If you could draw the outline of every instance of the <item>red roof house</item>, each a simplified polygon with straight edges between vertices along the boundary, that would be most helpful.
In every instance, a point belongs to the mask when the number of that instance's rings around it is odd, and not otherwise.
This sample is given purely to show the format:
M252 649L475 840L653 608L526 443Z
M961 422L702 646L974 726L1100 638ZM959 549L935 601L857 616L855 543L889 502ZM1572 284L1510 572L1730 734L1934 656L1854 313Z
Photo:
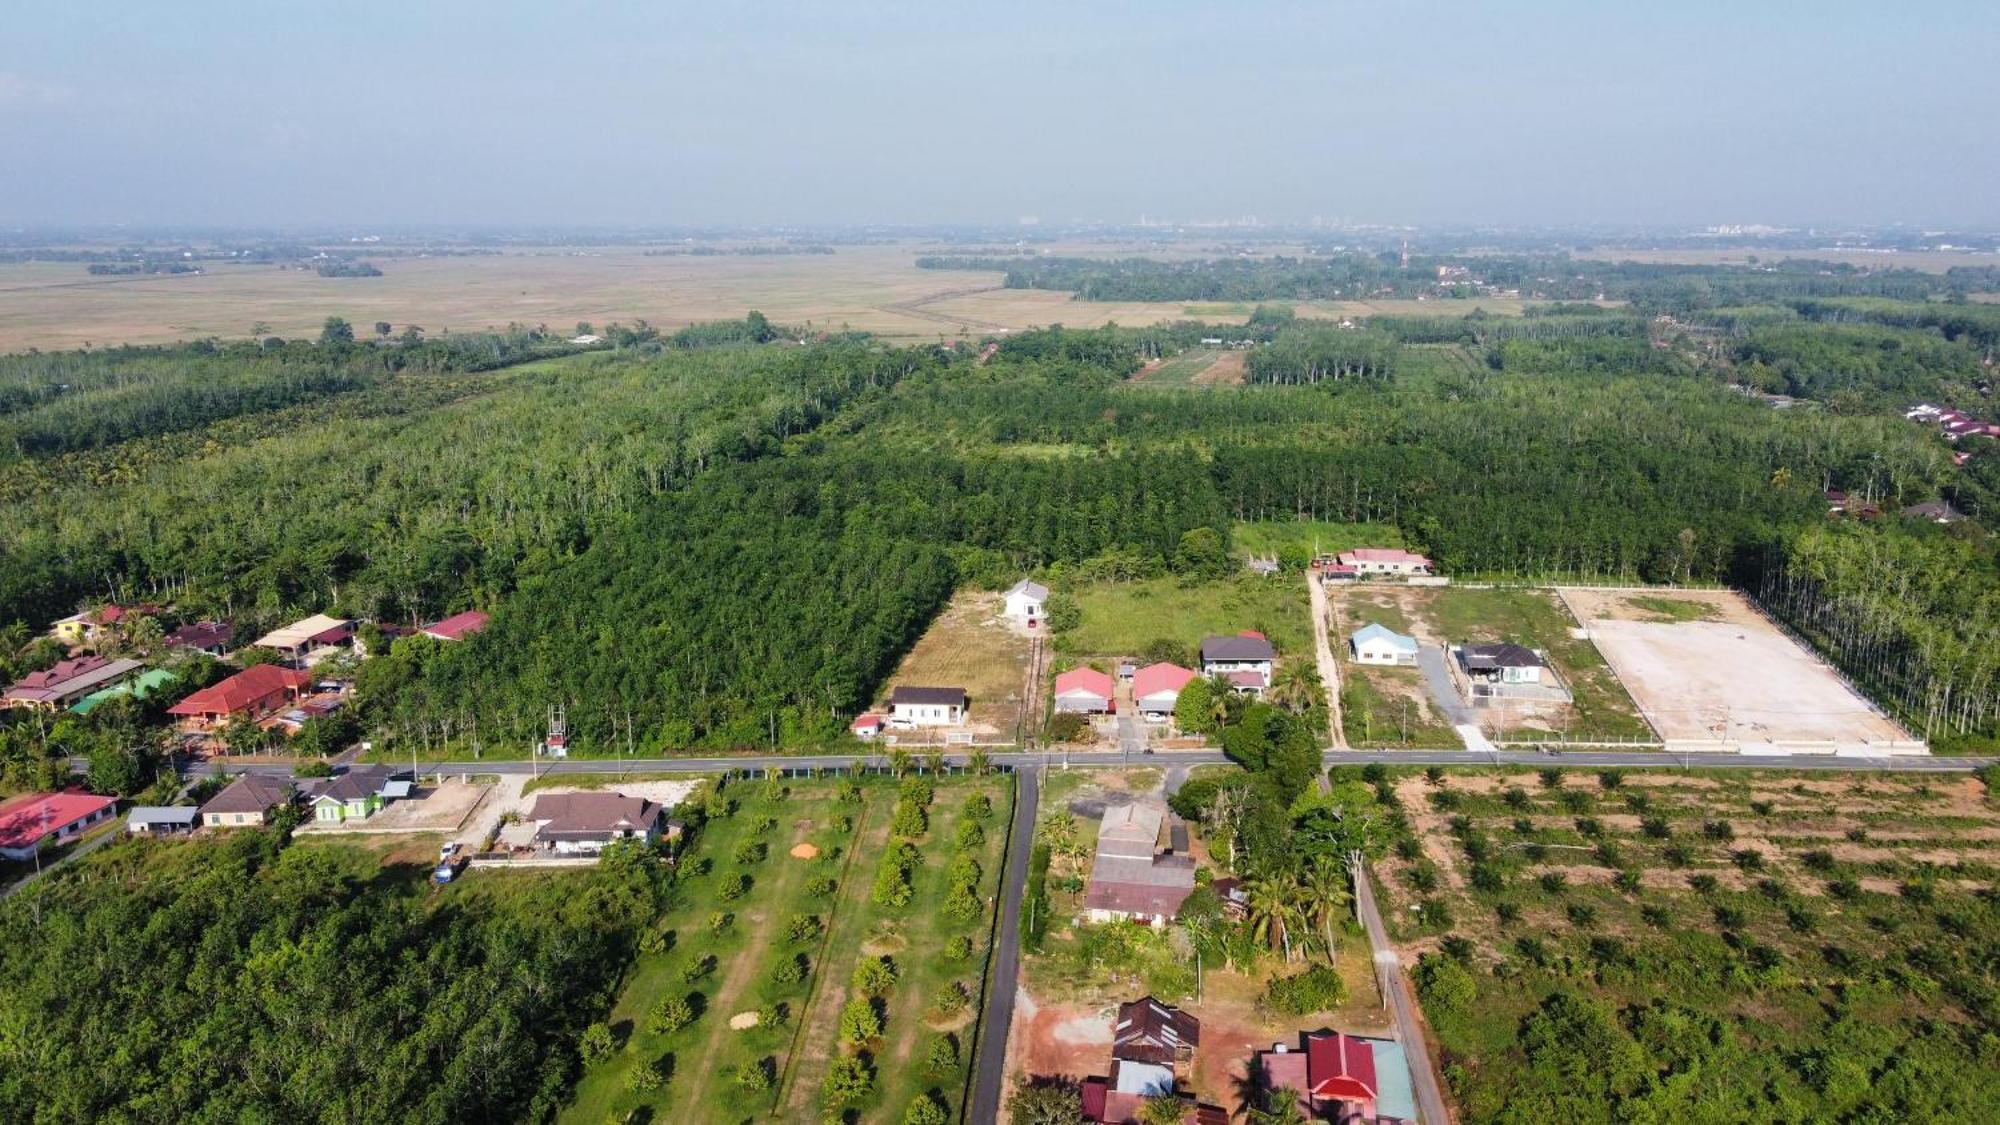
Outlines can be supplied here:
M30 859L46 840L61 842L72 839L89 826L109 818L115 810L116 799L76 792L27 795L0 804L0 856L15 860Z
M170 715L210 722L218 722L240 714L257 715L274 709L303 690L313 680L310 672L273 665L257 665L188 696L168 710Z
M864 713L856 717L850 725L850 731L858 738L865 740L872 739L880 733L884 720L878 713Z
M1171 663L1150 664L1134 673L1132 689L1135 706L1143 715L1150 717L1170 715L1178 699L1179 692L1197 675L1194 671Z
M447 641L459 640L484 628L490 620L490 614L477 610L470 610L449 617L425 627L422 633L436 639Z
M1060 674L1055 679L1054 705L1057 712L1104 714L1114 710L1115 681L1111 675L1088 667L1079 667Z

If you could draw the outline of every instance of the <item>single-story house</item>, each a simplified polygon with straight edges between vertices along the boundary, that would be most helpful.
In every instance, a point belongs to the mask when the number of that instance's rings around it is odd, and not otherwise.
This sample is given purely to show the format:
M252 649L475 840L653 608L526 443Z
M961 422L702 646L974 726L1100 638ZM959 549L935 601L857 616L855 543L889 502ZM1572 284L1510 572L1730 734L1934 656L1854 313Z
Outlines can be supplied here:
M875 713L862 713L850 725L850 731L855 737L864 741L872 740L880 735L884 722L883 717Z
M1042 585L1023 578L1004 594L1005 616L1031 626L1040 622L1045 615L1045 605L1049 595L1048 589Z
M1254 1072L1259 1087L1266 1092L1289 1088L1299 1093L1299 1108L1306 1117L1367 1125L1396 1125L1417 1120L1414 1093L1403 1045L1391 1040L1352 1036L1334 1030L1303 1034L1302 1050L1294 1050L1282 1043L1257 1054Z
M967 698L965 690L959 687L934 687L902 685L893 689L889 699L889 725L900 730L926 726L948 726L963 723L967 710Z
M1170 663L1160 662L1138 670L1133 677L1133 694L1135 708L1144 720L1156 722L1171 721L1180 692L1196 675L1195 671Z
M315 820L324 823L339 823L368 817L393 800L410 797L411 781L396 779L394 771L385 765L353 766L345 772L329 780L316 791L310 802Z
M87 714L110 699L124 694L143 702L177 682L177 678L173 673L163 669L150 669L136 676L90 694L73 704L70 709L75 713Z
M1397 633L1377 623L1370 623L1355 631L1350 638L1350 651L1355 662L1360 664L1398 666L1408 666L1417 664L1419 645L1413 637Z
M188 696L168 710L169 715L206 724L221 723L237 715L262 716L301 694L313 680L308 672L274 665L256 665Z
M1250 572L1260 576L1269 577L1278 575L1281 570L1280 562L1275 558L1252 558L1247 562L1247 567Z
M1060 674L1054 680L1054 708L1059 713L1104 714L1114 710L1115 683L1110 675L1088 667L1079 667Z
M1391 548L1359 548L1339 554L1337 558L1338 564L1349 567L1360 577L1385 576L1422 576L1431 574L1433 564L1427 557L1404 550Z
M293 664L304 663L308 655L322 649L351 644L356 632L354 621L322 614L316 614L265 634L253 643L257 647L267 648L281 653Z
M29 794L0 803L0 857L15 860L31 859L44 845L65 843L77 838L88 828L111 817L117 804L114 798L75 792L49 794Z
M1209 676L1220 675L1229 678L1237 691L1260 696L1270 680L1275 659L1275 650L1263 633L1244 631L1232 636L1213 636L1203 639L1200 650L1202 673ZM1238 677L1237 673L1248 673L1252 675Z
M1941 524L1950 524L1960 522L1967 517L1946 500L1936 499L1905 507L1902 512L1904 517L1927 520Z
M194 806L139 806L131 809L128 818L128 832L133 835L163 836L189 834L199 825L200 809Z
M659 838L663 807L649 800L605 791L540 794L526 819L535 822L534 846L561 854L596 854L618 839L636 839L651 842Z
M9 687L0 701L9 707L55 710L67 707L93 692L113 685L143 668L140 661L91 655L62 660L46 670L31 673Z
M219 657L225 653L234 635L234 627L230 622L215 620L203 620L182 625L165 636L166 643L173 648L200 652Z
M1136 801L1127 805L1107 807L1101 818L1096 854L1084 901L1086 918L1094 923L1127 920L1159 927L1171 920L1194 887L1194 863L1192 857L1169 846L1162 850L1160 840L1169 815L1163 805L1153 801Z
M240 776L199 808L203 827L214 828L253 826L268 823L276 810L290 804L296 793L291 780L247 773Z
M456 641L483 629L490 620L490 614L476 610L468 610L424 627L422 631L424 635L443 641Z
M1491 683L1541 683L1549 666L1540 652L1509 642L1492 644L1462 645L1455 651L1461 668L1470 679Z
M1125 1061L1177 1067L1191 1061L1199 1042L1200 1021L1189 1013L1147 996L1120 1006L1113 1024L1113 1057Z

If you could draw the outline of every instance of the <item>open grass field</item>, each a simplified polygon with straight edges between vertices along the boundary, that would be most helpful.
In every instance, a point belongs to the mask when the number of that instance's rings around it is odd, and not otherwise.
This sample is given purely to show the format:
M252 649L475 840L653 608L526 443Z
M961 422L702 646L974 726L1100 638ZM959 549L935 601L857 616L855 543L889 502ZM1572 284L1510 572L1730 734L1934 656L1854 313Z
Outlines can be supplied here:
M1994 933L1993 889L2000 878L2000 806L1970 777L1851 776L1637 771L1602 773L1521 770L1450 774L1440 785L1411 774L1391 781L1413 834L1376 867L1392 935L1406 955L1438 954L1452 934L1477 989L1469 1004L1425 1003L1465 1120L1489 1120L1519 1092L1529 1062L1524 1022L1555 991L1602 1001L1645 1031L1637 1016L1668 997L1684 1026L1700 1028L1701 1052L1726 1052L1703 1069L1730 1077L1700 1097L1771 1099L1771 1111L1682 1115L1681 1120L1842 1119L1844 1097L1883 1106L1908 1089L1912 1069L1933 1070L1946 1089L1983 1090L1987 1113L1914 1114L1900 1119L1993 1120L1995 1060L1962 1075L1937 1055L1948 1040L1972 1041L1992 1016L1990 968L1979 967L1975 935ZM1843 1067L1875 1081L1827 1083L1809 1062L1844 1055ZM1818 1096L1827 1112L1808 1112Z
M637 247L527 247L489 256L379 259L380 278L335 278L274 266L207 264L202 274L93 277L81 263L0 263L0 352L248 336L259 322L279 336L315 335L326 316L338 315L361 327L379 321L461 332L525 323L568 331L577 323L646 320L665 329L761 310L778 324L866 330L902 342L961 337L1059 323L1075 327L1148 324L1187 318L1186 302L1075 302L1062 292L1002 289L1000 272L918 270L914 258L950 249L911 242L839 248L833 255L712 256L648 255ZM1377 312L1518 314L1521 302L1309 302L1298 306L1300 316L1356 316ZM1051 252L1113 257L1143 249L1092 244L1051 248ZM1251 309L1228 304L1198 314L1217 323L1243 321Z
M1246 574L1186 587L1173 578L1084 585L1074 592L1084 614L1081 626L1058 640L1058 648L1072 654L1111 657L1136 655L1154 639L1170 639L1195 648L1204 636L1252 629L1265 633L1282 658L1312 660L1312 639L1307 592L1295 575L1264 578Z
M1507 737L1534 737L1543 732L1581 739L1650 739L1654 734L1623 685L1591 641L1576 635L1579 629L1555 591L1536 589L1422 588L1380 583L1358 583L1348 588L1328 590L1329 601L1335 615L1336 645L1344 645L1347 634L1371 621L1413 636L1426 646L1509 641L1543 651L1575 698L1565 707L1538 706L1531 711L1517 704L1481 709L1481 723Z
M1638 595L1577 587L1560 591L1565 601L1663 739L1708 748L1720 740L1726 748L1755 752L1790 749L1833 750L1864 753L1921 752L1921 744L1846 684L1832 668L1753 609L1741 593L1725 590L1677 591Z
M1308 520L1234 522L1230 531L1233 546L1241 553L1257 557L1278 557L1289 551L1308 558L1315 553L1337 553L1361 547L1403 547L1404 541L1399 531L1391 525L1368 523L1344 523Z
M1197 376L1214 364L1223 354L1220 350L1209 348L1195 348L1181 353L1149 366L1134 378L1134 382L1142 383L1148 386L1177 387L1193 386Z
M1011 790L1002 778L957 778L938 782L910 904L897 909L870 901L877 865L888 844L897 790L891 782L789 781L779 791L760 782L735 785L707 825L683 861L676 902L661 923L661 948L641 953L629 971L610 1021L617 1050L588 1069L563 1120L594 1124L638 1112L651 1123L817 1120L821 1082L835 1059L853 1051L838 1044L838 1027L856 964L869 957L892 957L898 978L881 1002L882 1034L862 1049L874 1076L873 1091L853 1105L861 1121L899 1121L909 1102L926 1095L957 1108L971 1054L970 1013L976 1011ZM943 913L945 871L967 797L983 793L994 805L984 840L972 849L982 868L981 897L988 910L976 919L954 919ZM695 1015L684 1027L663 1027L651 1018L658 1004L684 998ZM959 1045L958 1062L948 1069L924 1066L932 1042L947 1035ZM968 992L967 1006L945 1018L930 1012L951 982ZM632 1074L650 1063L665 1080L652 1090L633 1088ZM945 955L948 939L971 937L969 957L954 961ZM785 965L806 969L796 980ZM801 844L818 854L795 855Z
M907 655L883 690L884 696L897 685L965 687L970 699L970 728L981 734L1011 739L1016 735L1026 688L1030 640L1001 617L1004 606L1001 594L967 590L957 593Z

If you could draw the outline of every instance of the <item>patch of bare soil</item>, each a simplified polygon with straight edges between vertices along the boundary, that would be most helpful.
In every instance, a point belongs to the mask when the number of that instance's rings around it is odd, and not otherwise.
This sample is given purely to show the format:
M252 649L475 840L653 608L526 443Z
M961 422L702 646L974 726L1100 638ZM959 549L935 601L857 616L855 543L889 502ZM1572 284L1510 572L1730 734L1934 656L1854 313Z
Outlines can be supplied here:
M1244 383L1247 364L1247 352L1232 350L1224 353L1205 369L1192 377L1192 384L1207 386L1239 386Z

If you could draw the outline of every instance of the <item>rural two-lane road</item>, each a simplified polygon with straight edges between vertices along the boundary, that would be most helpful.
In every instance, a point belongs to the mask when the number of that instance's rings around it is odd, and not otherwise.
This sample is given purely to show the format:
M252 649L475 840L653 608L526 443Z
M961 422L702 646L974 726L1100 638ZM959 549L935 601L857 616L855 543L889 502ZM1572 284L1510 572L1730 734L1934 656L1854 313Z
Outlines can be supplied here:
M1000 891L1000 908L983 1010L976 1038L974 1085L965 1120L977 1123L997 1121L1001 1104L1007 1047L1018 984L1020 923L1038 800L1039 770L1023 769L1016 771L1015 803Z

